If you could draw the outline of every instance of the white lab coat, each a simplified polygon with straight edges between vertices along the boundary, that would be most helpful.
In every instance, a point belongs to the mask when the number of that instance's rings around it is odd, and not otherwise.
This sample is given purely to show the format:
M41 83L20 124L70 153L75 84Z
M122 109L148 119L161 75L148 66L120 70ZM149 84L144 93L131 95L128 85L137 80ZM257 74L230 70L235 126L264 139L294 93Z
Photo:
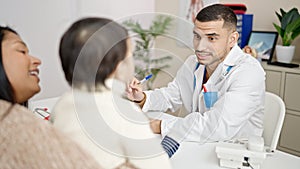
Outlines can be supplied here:
M161 139L154 135L149 125L149 120L136 104L124 98L123 94L125 90L125 85L118 80L108 79L106 83L107 88L102 87L102 92L91 92L75 89L63 95L55 106L51 119L54 126L65 133L75 141L94 157L102 167L108 169L115 168L125 162L127 156L132 164L139 168L151 169L154 168L171 168L171 164L160 143Z
M162 124L161 128L163 137L166 134L177 141L194 141L202 143L230 139L238 137L243 138L252 135L262 135L263 127L263 114L264 104L265 82L265 73L260 64L256 59L246 54L236 45L235 45L225 59L216 69L207 82L217 88L218 92L218 99L210 110L206 109L204 105L203 96L202 83L205 66L201 64L195 72L197 61L196 55L190 56L179 70L173 81L169 83L167 87L146 92L147 98L142 111L165 111L168 109L175 111L183 105L189 113L185 118L176 117L168 120L162 120ZM227 67L232 65L232 69L228 72L226 72ZM194 90L194 74L196 78L196 85Z

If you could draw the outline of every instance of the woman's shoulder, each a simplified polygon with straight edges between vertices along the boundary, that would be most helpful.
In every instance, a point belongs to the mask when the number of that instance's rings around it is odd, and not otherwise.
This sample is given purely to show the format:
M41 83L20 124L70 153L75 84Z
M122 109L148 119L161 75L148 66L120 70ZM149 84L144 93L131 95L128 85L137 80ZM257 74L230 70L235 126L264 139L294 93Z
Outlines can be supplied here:
M32 120L36 119L32 112L25 107L21 105L17 104L13 104L9 102L2 100L0 100L0 117L1 121L6 120L4 119L9 118L11 120L17 118L17 120L25 119Z
M58 168L100 168L97 162L84 151L74 142L62 133L51 126L48 122L37 117L31 112L23 106L16 104L11 104L7 102L0 101L1 112L6 112L5 116L1 120L0 127L3 129L1 133L0 138L2 144L0 147L0 152L5 151L1 148L6 148L5 159L11 162L5 164L13 167L11 168L52 168L54 164L60 167ZM78 159L86 159L84 160L77 161ZM29 156L31 160L26 160ZM15 159L20 160L16 163ZM0 169L1 167L2 162L0 162ZM2 137L5 136L5 139ZM22 162L26 161L26 163ZM9 151L14 150L16 151Z

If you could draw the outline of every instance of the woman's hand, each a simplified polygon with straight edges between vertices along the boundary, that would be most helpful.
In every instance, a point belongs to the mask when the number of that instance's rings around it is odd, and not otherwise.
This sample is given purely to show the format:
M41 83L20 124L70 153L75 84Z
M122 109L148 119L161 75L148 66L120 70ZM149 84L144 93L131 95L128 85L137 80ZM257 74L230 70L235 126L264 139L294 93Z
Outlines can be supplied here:
M144 95L142 89L142 87L139 81L135 78L133 78L133 80L127 85L126 92L127 98L132 101L140 101L144 99Z

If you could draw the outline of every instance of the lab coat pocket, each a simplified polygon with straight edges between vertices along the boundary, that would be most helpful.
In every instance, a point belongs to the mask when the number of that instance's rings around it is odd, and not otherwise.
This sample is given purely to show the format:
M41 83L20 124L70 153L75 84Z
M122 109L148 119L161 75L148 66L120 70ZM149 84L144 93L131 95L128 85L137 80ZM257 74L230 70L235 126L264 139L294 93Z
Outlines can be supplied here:
M205 111L206 111L210 110L214 105L217 100L218 100L219 94L217 87L212 84L205 84L203 87L203 91L201 92L203 96L203 103L204 101Z
M210 91L208 92L204 92L203 95L205 105L206 109L207 109L209 110L212 106L213 108L213 106L218 99L218 92L216 91Z

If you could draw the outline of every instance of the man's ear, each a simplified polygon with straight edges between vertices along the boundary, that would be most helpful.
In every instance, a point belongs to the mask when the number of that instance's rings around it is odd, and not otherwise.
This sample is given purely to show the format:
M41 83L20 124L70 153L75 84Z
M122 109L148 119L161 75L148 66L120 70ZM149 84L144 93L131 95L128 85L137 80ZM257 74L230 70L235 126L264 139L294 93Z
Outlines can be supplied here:
M233 31L235 32L231 33L229 40L229 46L232 47L237 43L239 37L239 33L237 31Z

